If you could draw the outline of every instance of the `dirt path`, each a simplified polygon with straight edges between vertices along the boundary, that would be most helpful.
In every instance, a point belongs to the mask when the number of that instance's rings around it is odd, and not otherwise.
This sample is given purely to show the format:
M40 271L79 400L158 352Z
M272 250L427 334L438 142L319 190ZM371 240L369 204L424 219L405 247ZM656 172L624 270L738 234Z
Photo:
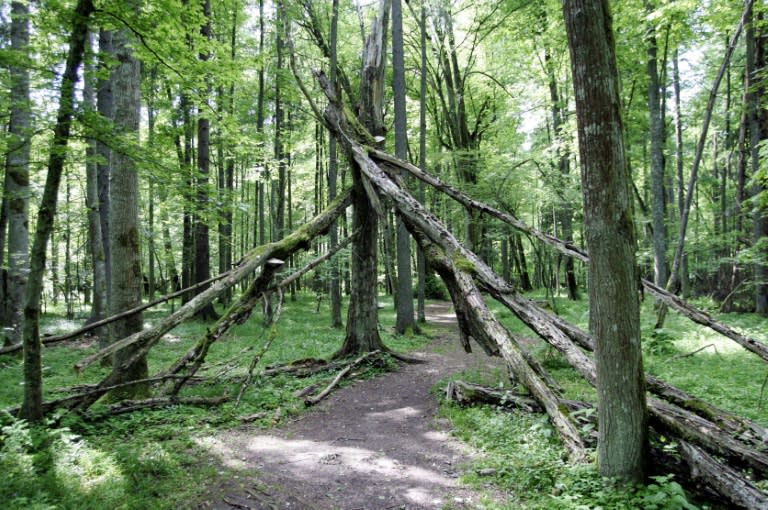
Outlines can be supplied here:
M245 473L212 490L200 508L231 509L329 509L356 510L474 508L479 498L476 492L461 485L457 479L465 464L474 454L466 446L450 436L445 422L437 417L438 401L429 389L442 378L468 367L486 369L501 366L500 360L489 358L480 351L467 356L459 345L452 308L448 304L429 305L427 312L429 322L443 325L435 339L421 351L412 354L428 361L424 364L406 365L399 371L369 380L358 382L333 394L301 419L266 433L245 429L231 431L206 439L205 444L223 465Z

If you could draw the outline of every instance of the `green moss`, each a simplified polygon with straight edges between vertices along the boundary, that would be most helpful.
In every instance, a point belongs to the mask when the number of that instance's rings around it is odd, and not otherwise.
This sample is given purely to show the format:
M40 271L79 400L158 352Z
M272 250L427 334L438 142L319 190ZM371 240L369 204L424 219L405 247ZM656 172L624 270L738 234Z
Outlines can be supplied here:
M456 253L452 254L452 261L454 266L458 269L465 272L470 273L474 273L476 269L475 264L465 257Z

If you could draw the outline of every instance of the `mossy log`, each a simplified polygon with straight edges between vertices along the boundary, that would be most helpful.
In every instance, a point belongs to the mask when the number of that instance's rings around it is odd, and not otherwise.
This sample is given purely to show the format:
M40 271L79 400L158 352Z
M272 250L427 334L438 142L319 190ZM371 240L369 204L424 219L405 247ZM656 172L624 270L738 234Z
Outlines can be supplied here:
M75 369L79 371L96 362L127 346L136 344L140 346L132 358L112 370L98 385L98 389L76 403L75 409L84 411L109 390L103 389L114 385L118 380L120 374L138 358L144 356L160 339L163 335L207 305L262 266L269 260L275 258L283 260L296 251L308 248L314 238L326 232L338 216L350 203L351 197L348 191L339 196L328 208L309 222L279 241L258 247L246 254L238 267L231 271L230 275L199 294L178 310L158 322L155 326L118 341L106 348L76 364ZM241 299L225 314L224 321L217 329L218 334L223 334L222 328L228 328L235 324L239 318L246 314L246 305ZM260 285L267 285L275 272L267 269L263 274Z

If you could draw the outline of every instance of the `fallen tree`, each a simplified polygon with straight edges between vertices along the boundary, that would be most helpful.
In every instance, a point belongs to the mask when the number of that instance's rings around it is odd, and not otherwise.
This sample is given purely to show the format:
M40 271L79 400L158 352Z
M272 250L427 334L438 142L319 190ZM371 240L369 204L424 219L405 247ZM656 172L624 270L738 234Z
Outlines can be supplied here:
M668 452L659 446L652 446L651 456L654 460L653 465L658 474L664 474L670 469L678 476L680 481L696 495L710 500L714 499L726 504L734 504L746 508L766 508L768 504L768 496L740 473L709 454L702 448L683 440L677 440L675 447L679 459L671 458ZM445 398L463 406L481 404L514 411L518 410L529 413L540 413L545 411L532 398L511 391L486 387L458 380L448 383L445 393ZM560 405L567 407L577 418L583 430L585 425L597 426L596 414L592 413L577 412L587 409L593 409L592 405L583 402L564 399L560 399ZM681 469L680 458L689 468ZM727 494L727 498L722 497Z
M516 348L509 336L496 329L492 319L483 313L487 309L476 291L483 290L506 306L543 339L552 344L587 381L594 385L596 374L593 361L570 337L578 337L585 348L595 344L589 335L545 312L520 295L472 252L463 247L448 230L399 184L397 172L388 172L370 156L371 151L360 143L349 125L332 89L323 75L318 73L318 80L330 101L324 113L324 121L344 149L351 164L356 165L375 191L391 202L411 233L430 258L430 262L446 283L457 311L465 348L469 347L469 338L475 339L489 355L494 353L494 342L539 404L546 409L567 450L573 456L581 446L581 439L571 440L568 412L551 400L552 391L538 386L538 381L530 375L533 371L516 352ZM763 427L721 411L709 405L687 409L654 397L649 400L649 409L655 429L666 436L684 441L725 458L733 465L753 469L758 476L767 476L765 442L768 437ZM734 475L741 484L712 484L723 492L719 495L735 505L741 505L752 500L737 492L739 487L752 487L765 497L744 475L735 470ZM685 395L682 391L665 384L655 384L650 391L662 389L669 394ZM686 468L690 473L697 467L688 461ZM743 434L733 437L735 425ZM477 307L478 312L472 313L469 307Z
M261 274L251 284L248 290L229 308L212 329L216 338L220 337L239 320L246 320L258 300L252 297L268 290L280 264L269 264L270 260L284 260L297 251L309 248L312 240L327 231L332 223L350 203L350 194L348 190L330 204L328 208L309 222L281 240L255 248L245 255L239 265L220 280L152 327L120 340L77 363L74 369L79 372L98 361L129 345L139 345L132 359L116 367L96 385L81 394L42 404L47 413L57 408L73 409L81 412L85 411L105 394L118 387L119 375L138 357L146 355L160 340L164 334L191 317L226 291L262 267ZM162 378L168 374L161 374L152 378ZM11 409L12 414L18 413L18 409Z

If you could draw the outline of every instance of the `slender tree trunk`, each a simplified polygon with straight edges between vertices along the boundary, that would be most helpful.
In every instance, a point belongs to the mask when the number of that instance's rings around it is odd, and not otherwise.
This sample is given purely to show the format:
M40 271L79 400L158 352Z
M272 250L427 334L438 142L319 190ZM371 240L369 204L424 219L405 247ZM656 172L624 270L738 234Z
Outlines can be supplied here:
M765 193L765 180L758 177L761 167L760 145L764 139L768 139L768 111L763 104L765 93L765 78L761 74L766 68L766 43L768 36L763 27L764 17L762 12L754 12L749 4L749 22L747 26L747 71L748 109L749 119L751 168L753 184L752 195L756 203L753 209L753 245L760 246L768 237L768 214L765 207L760 205L759 195ZM767 250L758 248L757 261L754 265L755 295L755 312L761 315L768 315L768 264L765 260Z
M10 66L11 85L10 98L11 103L7 145L6 174L4 194L8 209L8 268L7 289L5 297L6 314L3 318L5 345L14 345L22 343L24 326L24 302L29 266L29 158L32 132L31 127L29 72L24 64ZM29 7L26 2L14 1L11 6L11 48L19 62L26 62L29 57ZM0 249L0 261L4 253Z
M677 203L678 215L681 215L684 208L684 203L685 184L683 172L683 129L681 109L681 95L678 50L676 47L673 56L673 89L675 109L674 121L675 127L675 152L677 184ZM688 257L686 253L683 253L681 262L680 275L681 293L684 298L690 296L690 284L688 276Z
M426 172L426 107L427 85L427 65L426 16L426 4L422 2L419 21L420 39L420 91L419 114L419 167ZM417 292L417 320L422 323L426 322L425 307L426 265L425 255L421 247L417 247L417 273L418 277ZM418 198L421 203L425 205L425 184L419 180Z
M105 300L107 304L106 313L110 311L111 279L111 248L109 238L110 225L109 220L110 181L111 171L111 149L102 141L96 139L96 151L99 157L97 165L97 177L98 209L101 226L101 241L103 246L106 284L106 293ZM112 42L113 32L102 29L99 32L99 67L101 75L97 84L97 109L102 119L106 122L111 122L113 115L114 103L109 59L113 53ZM101 347L105 347L110 342L105 329L105 334L101 335L99 339Z
M264 188L266 181L265 171L263 168L261 174L257 180L258 221L258 244L262 245L266 243L266 233L265 200ZM258 81L257 118L256 129L260 136L262 142L264 142L264 107L265 85L265 67L263 62L259 65ZM264 4L265 0L259 0L259 54L263 56L265 45L265 19ZM266 167L266 160L264 157L261 162L262 166ZM254 245L257 241L256 236L254 236Z
M99 197L99 167L95 160L99 149L99 144L94 138L88 138L86 147L85 180L85 204L88 211L88 244L93 274L93 298L91 306L91 314L88 319L88 323L99 321L107 316L109 309L107 273L107 257L104 251L104 238L101 231L102 224L101 219ZM96 111L96 101L93 83L97 78L93 64L90 71L83 81L83 101L87 110ZM109 339L108 328L98 328L94 334L98 337L100 346L105 347Z
M654 269L654 282L660 286L664 286L668 279L666 215L666 196L664 184L664 169L663 142L664 130L662 118L657 52L657 42L655 34L655 26L652 22L648 30L647 45L648 102L650 134L651 196L651 205L653 233ZM646 11L652 11L653 7L650 3L646 1Z
M408 160L406 105L406 93L403 30L403 21L401 0L392 0L392 58L393 74L392 83L394 102L395 155L404 160ZM410 236L406 227L402 220L398 216L396 228L396 253L398 282L395 331L400 334L419 332L414 313ZM403 179L407 181L406 172L401 172Z
M42 366L39 324L41 299L47 247L53 229L58 191L65 162L72 120L78 69L82 61L88 31L87 22L94 9L93 0L78 0L73 16L72 31L69 40L69 49L60 88L60 99L48 164L48 170L38 214L34 240L31 253L29 278L26 289L23 338L24 352L24 398L21 413L22 417L32 422L39 421L42 417Z
M598 465L602 476L616 477L632 482L643 482L646 474L648 451L648 423L640 339L638 276L635 260L636 245L632 215L632 198L625 162L622 121L612 24L607 0L564 0L563 9L570 50L574 85L584 201L585 230L590 256L589 270L590 326L596 340L597 385L599 418Z
M190 209L193 198L192 157L192 138L193 127L190 112L191 106L186 92L182 92L180 100L180 107L182 115L183 129L183 148L180 153L182 157L181 166L185 199L183 207L182 257L181 265L182 273L182 288L189 288L194 280L194 260L195 254L193 215ZM186 293L182 298L182 305L193 299L192 293Z
M195 284L208 280L210 276L210 239L208 222L210 217L208 188L210 171L210 122L206 106L202 104L198 109L197 134L196 210L193 214L194 244L194 276L191 283ZM204 23L201 29L201 34L206 40L211 40L210 0L202 0ZM217 320L218 316L211 302L197 312L197 317L206 320ZM212 94L208 75L205 76L205 94L201 97L208 98ZM208 52L204 51L198 56L202 62L207 62L210 56ZM208 287L202 286L195 290L194 295L198 295Z
M341 290L339 276L339 268L338 257L333 257L330 262L330 280L329 284L331 308L331 327L336 328L341 328L343 324L341 314ZM332 8L330 42L330 77L332 85L336 91L337 95L341 92L337 84L337 60L338 16L339 0L332 0ZM337 192L338 159L337 140L331 132L329 142L328 188L328 199L330 203L336 198ZM338 245L338 222L334 221L329 233L331 251Z
M112 277L111 292L111 314L134 308L141 304L142 278L138 229L139 193L138 168L132 158L127 154L115 151L112 156L113 165L110 192L110 233ZM118 63L112 73L114 100L114 124L116 132L138 144L139 140L140 106L140 64L132 50L133 38L128 29L122 29L114 33L113 40L114 55ZM113 340L121 339L142 330L144 317L140 313L115 322L110 326ZM147 357L142 357L119 374L119 383L147 378L148 374ZM113 368L119 367L134 356L135 348L126 348L114 353ZM146 386L134 386L117 392L115 398L137 396L146 393Z

